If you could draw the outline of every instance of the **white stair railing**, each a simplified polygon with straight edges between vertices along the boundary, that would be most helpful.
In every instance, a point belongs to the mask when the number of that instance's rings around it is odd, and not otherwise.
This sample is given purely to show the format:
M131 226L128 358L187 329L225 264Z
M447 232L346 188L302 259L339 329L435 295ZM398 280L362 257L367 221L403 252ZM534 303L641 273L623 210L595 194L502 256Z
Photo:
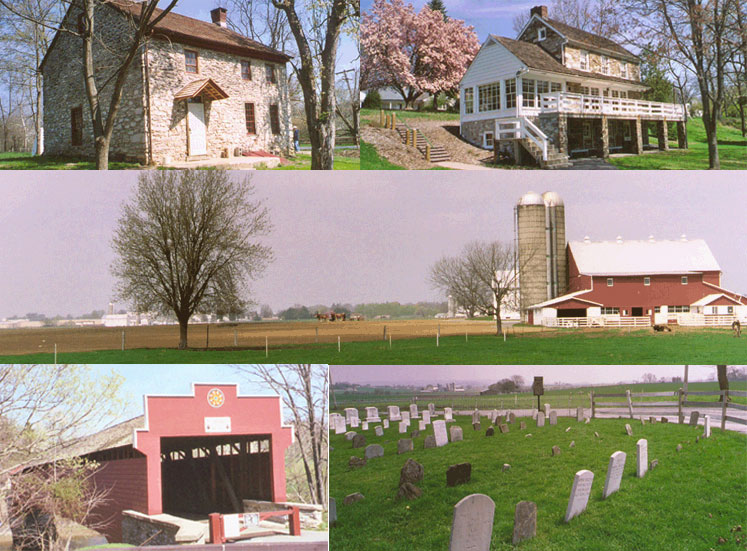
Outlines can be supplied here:
M535 125L528 119L522 117L517 118L505 119L497 120L495 126L495 135L497 140L506 139L528 139L534 143L540 150L542 154L542 160L547 162L549 140L547 136Z

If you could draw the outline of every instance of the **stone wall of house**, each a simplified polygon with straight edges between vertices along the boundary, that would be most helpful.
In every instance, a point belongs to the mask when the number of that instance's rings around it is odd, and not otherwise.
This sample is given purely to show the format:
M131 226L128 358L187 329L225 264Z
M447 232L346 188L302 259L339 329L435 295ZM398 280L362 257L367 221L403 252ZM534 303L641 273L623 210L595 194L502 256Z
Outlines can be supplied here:
M549 139L552 144L560 151L564 151L563 144L564 140L560 139L566 131L566 116L561 116L557 113L542 114L537 117L529 117L532 121Z
M529 24L521 35L520 39L526 41L532 42L537 44L554 57L557 61L562 63L562 50L564 38L549 27L545 25L535 18ZM538 38L538 29L543 27L546 29L546 38L541 41Z
M274 62L277 84L266 82L264 60L250 59L252 80L243 80L241 72L241 60L248 60L234 55L192 47L185 48L198 53L198 74L186 73L184 45L156 39L150 43L148 53L148 70L150 74L150 95L153 154L154 162L158 164L170 161L184 161L188 156L187 133L187 100L174 101L175 94L192 81L210 78L228 95L227 99L212 101L204 99L208 157L219 157L227 150L231 156L237 147L246 150L264 150L287 156L291 147L292 134L285 64ZM256 134L250 136L246 127L245 103L254 103ZM273 135L271 131L269 109L271 104L279 105L280 135Z
M45 146L45 154L92 158L95 154L91 112L85 90L83 66L83 40L73 34L61 32L50 50L43 69L43 79ZM146 131L144 113L144 95L142 58L137 56L129 69L112 136L110 151L110 160L123 159L146 162ZM119 12L105 6L97 6L95 14L95 31L98 41L108 44L107 50L94 43L94 63L103 116L107 115L114 83L104 85L114 72L112 67L128 48L131 35L131 21ZM72 132L71 109L82 106L83 122L82 145L72 146ZM80 9L70 9L63 26L77 32L77 22Z
M581 49L569 46L565 47L565 64L567 67L580 70ZM602 54L589 51L588 56L590 71L594 73L602 74ZM623 78L621 75L622 60L608 56L609 73L605 76L611 76ZM640 66L631 62L627 62L628 75L626 79L636 82L640 81Z
M481 148L483 144L483 133L486 132L494 131L495 127L495 119L490 119L484 120L462 122L461 129L461 133L462 137L471 143Z

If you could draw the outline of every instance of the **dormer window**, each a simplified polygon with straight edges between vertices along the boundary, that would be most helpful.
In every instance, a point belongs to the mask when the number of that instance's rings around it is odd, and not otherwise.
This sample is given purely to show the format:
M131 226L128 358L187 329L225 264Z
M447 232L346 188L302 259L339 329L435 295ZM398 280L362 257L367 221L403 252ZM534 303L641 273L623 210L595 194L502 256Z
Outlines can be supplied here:
M542 41L546 39L546 28L542 27L538 29L538 41Z
M608 76L609 72L609 58L606 56L602 56L602 73Z
M588 51L582 51L584 50L580 51L580 63L579 67L581 70L588 71L589 69Z

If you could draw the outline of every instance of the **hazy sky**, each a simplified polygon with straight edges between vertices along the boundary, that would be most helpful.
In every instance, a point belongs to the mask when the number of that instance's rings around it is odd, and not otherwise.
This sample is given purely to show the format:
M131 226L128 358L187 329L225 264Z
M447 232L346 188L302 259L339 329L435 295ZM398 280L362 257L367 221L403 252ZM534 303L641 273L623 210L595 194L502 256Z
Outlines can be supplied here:
M362 384L385 385L423 385L427 384L464 383L468 382L490 384L517 374L523 376L526 383L530 384L534 376L543 376L545 384L560 382L570 384L596 384L639 381L644 373L653 373L658 377L684 376L684 366L645 365L641 366L622 365L618 366L528 366L524 365L514 366L439 366L431 365L391 366L377 365L375 366L330 366L333 384L344 382ZM692 381L709 379L716 371L715 366L689 366L688 380Z
M747 190L740 172L631 171L569 172L507 170L464 172L257 172L253 176L258 198L264 199L270 210L275 229L265 242L273 247L277 259L253 287L256 300L278 309L298 303L309 305L348 302L443 300L427 283L428 267L443 255L457 253L466 242L474 239L511 241L513 206L526 191L557 190L566 202L567 239L612 239L621 234L625 239L678 238L681 234L706 240L724 273L723 284L728 289L747 293L747 234L744 230ZM114 281L108 269L113 259L110 242L122 202L129 197L138 178L137 172L59 172L0 173L0 318L30 312L78 315L105 307L113 297Z

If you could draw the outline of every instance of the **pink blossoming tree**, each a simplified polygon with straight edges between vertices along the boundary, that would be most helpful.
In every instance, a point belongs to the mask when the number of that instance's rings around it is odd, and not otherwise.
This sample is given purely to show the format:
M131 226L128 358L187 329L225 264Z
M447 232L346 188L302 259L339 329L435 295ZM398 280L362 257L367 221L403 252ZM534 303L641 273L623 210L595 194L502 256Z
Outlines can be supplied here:
M392 87L400 93L408 107L424 93L450 92L456 89L460 80L479 49L480 45L473 29L462 21L449 18L445 20L442 13L425 6L417 14L411 4L405 4L403 0L375 0L370 12L363 14L360 30L361 42L361 89Z

